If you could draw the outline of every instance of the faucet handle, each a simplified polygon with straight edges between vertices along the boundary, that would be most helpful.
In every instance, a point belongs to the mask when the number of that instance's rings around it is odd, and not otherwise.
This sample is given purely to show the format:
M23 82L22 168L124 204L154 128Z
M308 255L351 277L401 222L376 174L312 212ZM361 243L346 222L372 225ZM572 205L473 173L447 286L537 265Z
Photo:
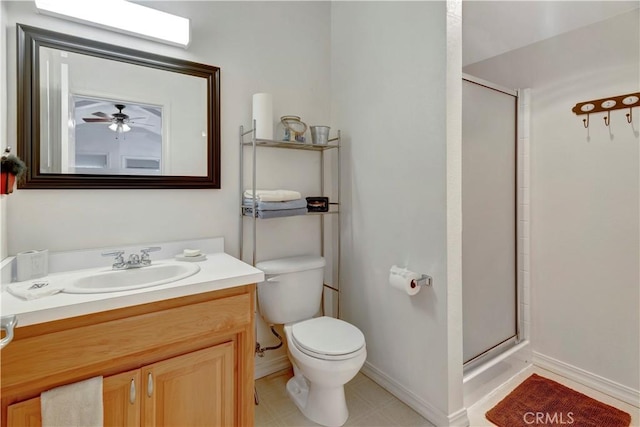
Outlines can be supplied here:
M115 250L113 251L104 252L103 251L102 256L115 256L115 258L114 263L112 267L115 269L119 269L123 268L126 264L123 257L124 253L124 250Z
M161 249L161 247L157 246L152 246L154 247L150 247L142 248L141 251L144 254L148 254L149 252L153 252L160 251Z
M124 254L124 250L113 250L115 251L102 252L101 256L114 256L118 257L123 255Z
M149 252L153 252L160 251L162 247L156 246L152 247L148 247L141 249L141 255L140 260L141 264L145 265L149 265L151 264L151 260L149 254Z

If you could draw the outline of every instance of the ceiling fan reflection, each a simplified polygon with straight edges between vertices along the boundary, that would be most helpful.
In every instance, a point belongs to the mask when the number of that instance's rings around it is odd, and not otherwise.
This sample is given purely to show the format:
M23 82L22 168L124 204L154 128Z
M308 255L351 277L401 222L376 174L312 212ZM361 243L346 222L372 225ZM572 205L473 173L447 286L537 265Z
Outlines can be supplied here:
M83 120L88 123L110 123L108 128L116 133L116 140L121 135L131 130L131 125L153 126L153 125L142 123L137 123L132 120L142 119L146 117L132 117L122 112L127 106L123 104L114 104L114 107L119 111L110 115L103 112L95 112L91 114L97 117L84 117Z

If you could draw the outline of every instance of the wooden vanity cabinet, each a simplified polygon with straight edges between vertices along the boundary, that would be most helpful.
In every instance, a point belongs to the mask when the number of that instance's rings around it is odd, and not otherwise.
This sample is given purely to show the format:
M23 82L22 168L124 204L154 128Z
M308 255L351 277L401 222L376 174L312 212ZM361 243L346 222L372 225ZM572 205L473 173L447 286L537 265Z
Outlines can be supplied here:
M253 349L254 284L236 288L174 299L17 329L15 340L2 350L2 426L41 426L39 393L58 386L101 375L103 379L104 426L140 426L253 426Z

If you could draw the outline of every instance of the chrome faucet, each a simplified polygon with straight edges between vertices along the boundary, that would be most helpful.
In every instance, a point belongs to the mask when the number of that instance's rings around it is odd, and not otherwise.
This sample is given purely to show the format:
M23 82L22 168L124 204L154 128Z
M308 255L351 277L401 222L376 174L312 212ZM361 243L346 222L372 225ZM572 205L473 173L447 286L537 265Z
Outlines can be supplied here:
M115 256L115 259L111 269L118 270L122 270L135 268L139 268L151 265L151 260L149 254L151 252L159 251L162 247L148 247L141 249L141 254L130 254L126 262L124 258L124 250L118 250L101 253L104 256Z

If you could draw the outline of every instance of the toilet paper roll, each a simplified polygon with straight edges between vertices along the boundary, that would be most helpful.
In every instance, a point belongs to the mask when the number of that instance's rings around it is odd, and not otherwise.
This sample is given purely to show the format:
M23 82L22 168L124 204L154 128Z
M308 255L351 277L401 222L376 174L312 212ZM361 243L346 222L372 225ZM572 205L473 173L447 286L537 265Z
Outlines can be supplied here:
M404 292L411 296L416 295L420 291L420 287L417 284L417 280L421 277L420 274L405 269L401 269L395 266L394 265L391 269L389 277L389 284L394 288ZM412 280L416 282L412 284Z
M258 93L253 95L253 120L255 120L255 134L257 139L262 139L273 140L273 108L272 95L267 93Z

